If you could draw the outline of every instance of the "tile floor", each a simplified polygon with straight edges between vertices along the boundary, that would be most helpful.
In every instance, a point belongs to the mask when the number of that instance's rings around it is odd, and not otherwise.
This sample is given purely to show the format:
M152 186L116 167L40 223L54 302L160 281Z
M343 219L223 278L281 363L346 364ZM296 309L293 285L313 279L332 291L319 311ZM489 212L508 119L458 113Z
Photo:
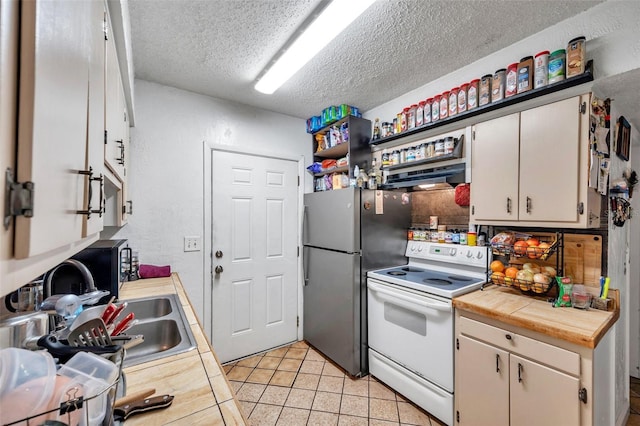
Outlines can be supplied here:
M222 365L238 397L251 426L274 425L294 426L299 425L381 425L443 425L441 423L371 376L353 380L303 341L235 362Z
M640 426L640 379L632 377L630 379L630 412L628 420L626 424L628 426Z

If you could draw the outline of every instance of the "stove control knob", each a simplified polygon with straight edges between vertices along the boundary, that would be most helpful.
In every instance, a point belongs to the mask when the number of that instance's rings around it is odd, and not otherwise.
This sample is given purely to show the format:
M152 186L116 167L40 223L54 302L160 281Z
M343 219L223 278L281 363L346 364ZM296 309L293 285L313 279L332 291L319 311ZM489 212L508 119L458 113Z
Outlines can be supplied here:
M482 252L478 252L476 256L478 258L476 259L481 259L483 258L483 254Z
M456 253L456 249L454 248L450 248L449 251L449 255L451 256L455 256Z
M471 250L469 250L466 255L467 257L468 258L472 258L473 256L473 252L472 254Z

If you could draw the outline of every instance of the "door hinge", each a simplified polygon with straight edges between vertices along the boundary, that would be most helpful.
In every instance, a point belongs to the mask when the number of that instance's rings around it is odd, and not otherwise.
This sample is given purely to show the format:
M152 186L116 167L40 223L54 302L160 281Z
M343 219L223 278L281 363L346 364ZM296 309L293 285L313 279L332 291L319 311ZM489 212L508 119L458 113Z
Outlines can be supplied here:
M300 184L300 177L298 174L297 178L298 180L297 185L299 188Z
M300 257L300 248L298 245L297 250L297 257Z
M578 203L577 210L578 214L580 215L584 214L584 204L585 203L582 202Z
M476 138L476 133L474 129L472 132L472 139L475 140Z
M104 144L107 145L108 134L108 130L105 130L104 133Z
M473 205L471 209L471 214L474 215L475 213L475 206Z
M298 315L297 317L296 326L299 327L300 323L300 319Z
M459 423L460 421L460 415L458 409L456 412L456 422Z
M456 338L456 349L458 350L460 349L459 340L460 339Z
M578 393L579 400L584 403L586 404L587 402L587 392L586 388L581 388Z
M579 111L581 114L585 114L587 109L586 104L586 102L584 102L579 105Z
M6 192L5 197L4 228L8 229L11 223L12 216L23 216L29 218L33 216L34 188L34 183L30 181L21 183L15 181L11 168L7 168L5 175L6 185L5 183Z

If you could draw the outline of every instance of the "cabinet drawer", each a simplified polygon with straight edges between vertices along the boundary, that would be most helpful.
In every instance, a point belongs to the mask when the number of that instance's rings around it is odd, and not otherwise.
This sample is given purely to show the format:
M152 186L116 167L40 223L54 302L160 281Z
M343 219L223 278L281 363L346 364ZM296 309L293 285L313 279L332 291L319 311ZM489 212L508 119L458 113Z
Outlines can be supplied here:
M554 368L575 376L580 376L580 358L578 354L567 350L496 327L464 317L459 317L459 329L460 333L476 339L485 342L540 363L545 364Z

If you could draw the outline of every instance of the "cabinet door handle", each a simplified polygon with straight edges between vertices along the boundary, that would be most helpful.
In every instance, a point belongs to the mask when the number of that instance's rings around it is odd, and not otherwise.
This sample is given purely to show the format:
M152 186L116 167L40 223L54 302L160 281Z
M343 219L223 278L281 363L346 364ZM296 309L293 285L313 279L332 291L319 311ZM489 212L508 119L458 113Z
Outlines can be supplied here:
M523 382L522 373L523 367L521 363L518 363L518 381L519 383Z
M499 373L500 371L500 365L499 367L500 362L500 358L499 354L496 354L496 372Z
M507 208L507 213L511 213L511 198L507 197L507 205L506 210Z
M119 163L117 164L124 165L125 163L125 153L124 140L116 140L115 142L119 144L120 153L120 157L115 160Z
M93 171L91 166L88 170L82 170L78 171L78 175L79 174L88 176L88 191L87 210L77 210L76 214L86 215L89 219L91 216L91 214L98 214L100 218L104 212L104 178L102 174L99 175L99 177L93 177ZM92 209L91 205L93 196L93 190L92 183L97 180L100 184L99 201L98 200L99 209Z
M531 213L531 198L527 196L526 199L526 213Z

